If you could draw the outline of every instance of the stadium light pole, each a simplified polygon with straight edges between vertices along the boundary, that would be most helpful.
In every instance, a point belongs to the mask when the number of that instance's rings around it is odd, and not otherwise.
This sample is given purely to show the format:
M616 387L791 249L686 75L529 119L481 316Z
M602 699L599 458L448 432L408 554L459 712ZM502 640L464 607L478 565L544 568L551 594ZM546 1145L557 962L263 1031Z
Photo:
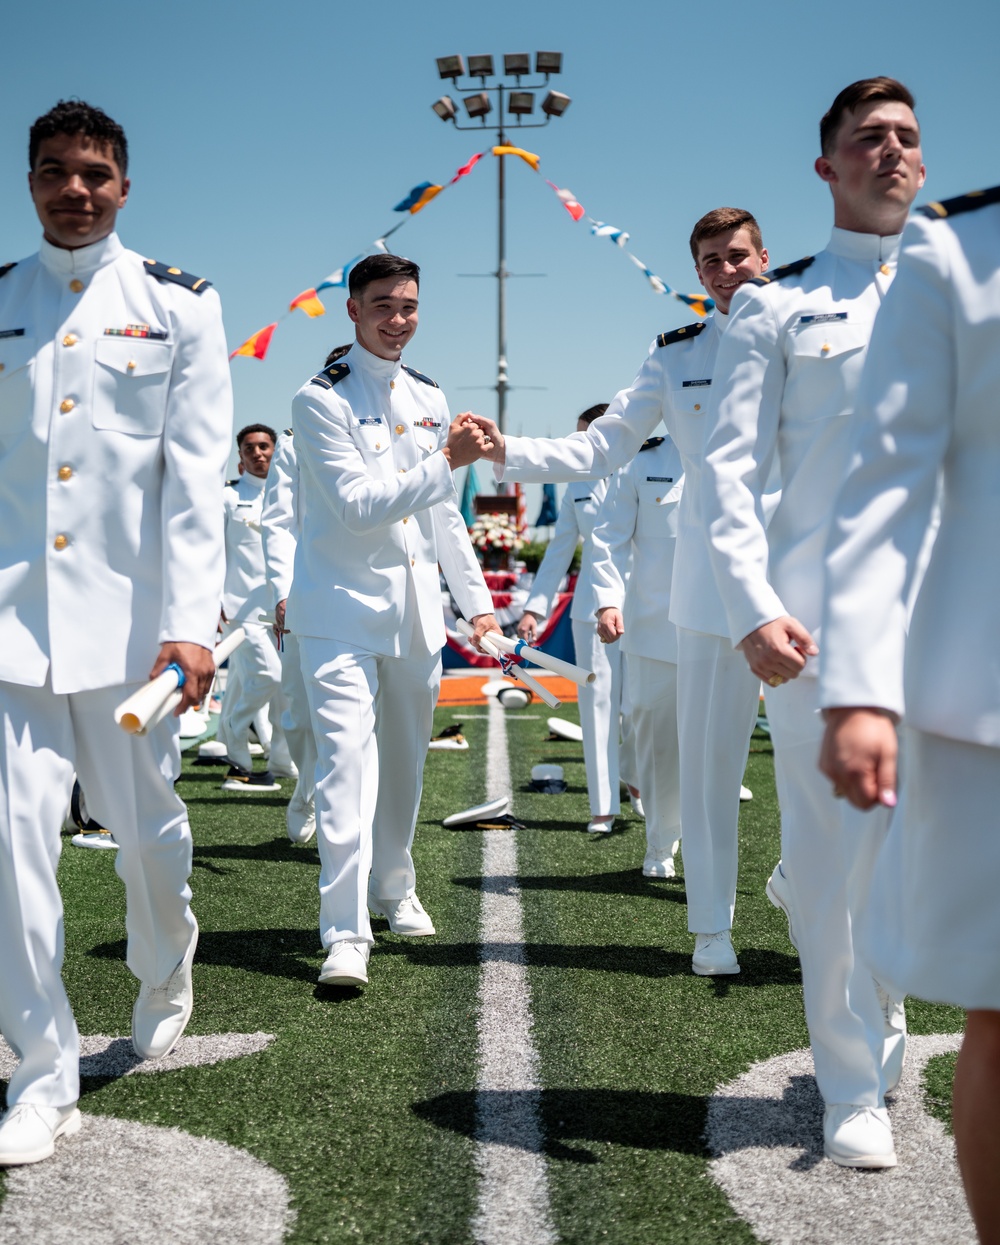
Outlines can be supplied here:
M542 81L522 83L522 78L531 77L531 58L529 54L504 54L504 74L495 74L492 55L470 56L467 64L461 55L437 58L439 77L451 80L453 89L462 95L465 109L472 124L460 125L458 105L449 95L442 96L430 106L442 120L449 121L459 130L492 130L497 136L497 146L507 145L509 137L505 129L504 106L506 99L508 116L515 119L514 132L529 128L543 128L555 116L561 116L572 101L567 95L550 89L540 105L545 121L524 121L534 114L535 92L548 86L551 75L562 71L562 54L558 52L536 52L534 77ZM497 424L503 434L506 430L506 399L508 387L506 304L506 284L509 274L506 262L505 193L505 157L499 157L498 165L498 258L495 276L498 283L498 301ZM493 110L492 95L497 99L496 121L488 123L487 118ZM478 84L459 85L460 78L479 79ZM486 84L493 78L502 79L491 86ZM515 86L503 80L514 78Z

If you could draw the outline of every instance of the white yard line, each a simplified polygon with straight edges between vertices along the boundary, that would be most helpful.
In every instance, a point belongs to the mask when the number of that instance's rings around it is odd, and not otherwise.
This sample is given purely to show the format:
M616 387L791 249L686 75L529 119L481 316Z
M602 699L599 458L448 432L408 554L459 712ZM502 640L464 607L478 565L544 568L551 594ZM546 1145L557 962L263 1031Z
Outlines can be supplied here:
M532 1038L533 1021L527 971L515 832L496 831L484 833L482 867L482 903L480 929L482 970L479 993L477 1098L476 1103L476 1166L480 1176L476 1214L472 1222L473 1235L480 1245L550 1245L558 1239L552 1224L540 1115L539 1059ZM510 773L504 709L495 701L489 706L487 800L510 793Z

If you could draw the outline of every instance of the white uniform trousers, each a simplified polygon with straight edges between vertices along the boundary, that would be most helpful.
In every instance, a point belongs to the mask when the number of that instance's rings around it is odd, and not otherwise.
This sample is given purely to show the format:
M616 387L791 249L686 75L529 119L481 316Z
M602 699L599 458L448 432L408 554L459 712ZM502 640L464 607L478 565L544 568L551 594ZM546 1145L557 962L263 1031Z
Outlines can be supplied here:
M177 719L170 717L142 738L128 736L113 722L113 710L138 684L63 695L40 689L0 682L0 1030L20 1059L6 1094L9 1107L19 1102L65 1107L79 1098L79 1038L61 976L64 945L63 909L56 876L61 844L60 834L76 770L92 816L113 831L117 844L116 869L126 886L129 969L144 983L155 986L167 979L187 951L196 924L190 910L191 835L185 806L172 788L180 767Z
M317 843L320 854L320 934L324 947L348 937L373 942L367 904L368 889L378 899L399 900L413 892L415 880L411 849L422 789L422 779L441 676L440 653L420 653L403 658L367 652L328 639L300 636L300 647L318 753L315 793Z
M647 855L664 861L672 855L674 843L681 837L680 780L677 714L677 665L630 653L625 658L634 732L637 775L645 813Z
M604 645L596 633L596 621L572 621L572 630L577 664L595 673L595 681L578 691L578 704L583 743L590 811L592 816L620 813L620 782L619 743L621 695L623 674L620 644Z
M229 758L237 765L248 770L253 768L249 747L249 730L252 723L260 736L262 728L266 737L259 740L275 763L286 766L288 761L288 750L280 720L284 707L284 697L281 689L282 667L271 630L265 626L243 622L246 638L229 658L229 678L221 712L221 729ZM268 710L268 718L264 721L261 711Z
M641 791L637 755L637 742L634 724L626 657L622 656L619 660L623 663L621 672L619 767L620 782Z
M805 1011L819 1089L826 1103L883 1106L884 1086L881 1076L885 1029L871 967L856 951L857 922L868 900L874 864L888 829L888 809L863 812L833 797L831 785L816 766L825 725L818 711L818 679L800 677L767 694L766 701L775 752L775 774L781 814L782 864L790 885L795 932L802 969Z
M737 883L739 798L749 743L757 716L760 684L741 653L735 651L728 639L678 627L678 686L677 695L681 785L681 822L684 828L683 860L689 932L709 934L732 928Z
M313 799L317 754L306 685L302 669L299 639L291 634L284 634L281 658L281 686L285 705L281 720L281 725L289 754L298 771L296 794L303 803Z

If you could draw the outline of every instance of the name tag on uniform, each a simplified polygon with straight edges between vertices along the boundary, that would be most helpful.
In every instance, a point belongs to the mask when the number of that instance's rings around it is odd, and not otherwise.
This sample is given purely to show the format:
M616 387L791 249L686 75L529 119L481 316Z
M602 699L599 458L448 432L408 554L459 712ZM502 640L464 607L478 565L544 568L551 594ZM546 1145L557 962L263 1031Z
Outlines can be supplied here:
M379 425L383 422L381 416L376 416L372 417L360 417L357 421L357 426L364 426Z
M646 482L669 483L673 483L673 477L646 476Z
M255 502L245 501L241 501L237 503L237 508L249 508L253 506Z
M587 495L583 497L573 498L574 502L578 503L590 500L592 499L592 495Z
M685 380L682 385L683 388L694 387L701 387L710 386L712 382L710 377L705 379Z
M848 318L848 314L845 310L844 312L807 315L800 316L798 322L803 325L816 324L822 324L840 321L846 321Z
M17 328L15 329L0 330L0 339L23 337L25 334L25 328Z
M418 421L414 419L413 426L416 427L432 429L438 429L442 426L440 422L428 417Z
M134 338L142 338L151 340L164 341L169 337L166 330L152 329L148 324L130 324L122 328L108 328L104 329L104 335Z

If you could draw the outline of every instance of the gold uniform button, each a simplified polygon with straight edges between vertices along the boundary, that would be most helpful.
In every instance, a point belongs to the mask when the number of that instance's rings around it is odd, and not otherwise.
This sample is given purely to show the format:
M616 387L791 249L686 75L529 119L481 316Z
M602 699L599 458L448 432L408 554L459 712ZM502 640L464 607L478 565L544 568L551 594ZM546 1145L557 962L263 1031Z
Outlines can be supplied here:
M73 471L71 467L67 465L62 465L58 471L58 478L62 481L67 481L72 477Z
M403 474L405 474L407 469L401 467L401 468L398 469L398 473Z
M170 275L181 275L181 270L176 267L171 267L167 270Z
M397 424L395 428L396 435L402 435L406 430L405 425L401 424Z
M889 265L883 263L880 267L879 272L880 270L881 274L886 276L890 275L891 270Z
M66 347L71 347L77 343L79 339L75 334L69 333L62 338L62 344Z
M374 445L375 450L379 450L380 448L380 443L376 441L375 446Z
M701 403L695 403L693 409L696 411L700 411L701 407Z
M53 544L55 549L58 551L65 549L69 543L68 537L60 533L55 538Z
M390 389L394 389L395 387L395 383L394 381L390 381Z
M411 558L411 567L414 566L415 566L415 559L413 558Z
M3 372L5 369L5 365L2 363L0 363L0 372Z
M824 343L821 349L821 353L825 354L829 352L831 348L828 343Z
M405 524L409 522L408 517L404 517L405 518L401 521Z
M660 503L662 500L662 498L658 496L655 499L656 503Z
M62 401L59 408L61 413L68 413L72 411L76 405L74 399L68 398Z
M131 371L135 369L136 365L136 361L134 359L127 361L127 369Z
M83 291L84 287L84 283L77 278L75 278L69 282L69 289L74 293L79 293Z

